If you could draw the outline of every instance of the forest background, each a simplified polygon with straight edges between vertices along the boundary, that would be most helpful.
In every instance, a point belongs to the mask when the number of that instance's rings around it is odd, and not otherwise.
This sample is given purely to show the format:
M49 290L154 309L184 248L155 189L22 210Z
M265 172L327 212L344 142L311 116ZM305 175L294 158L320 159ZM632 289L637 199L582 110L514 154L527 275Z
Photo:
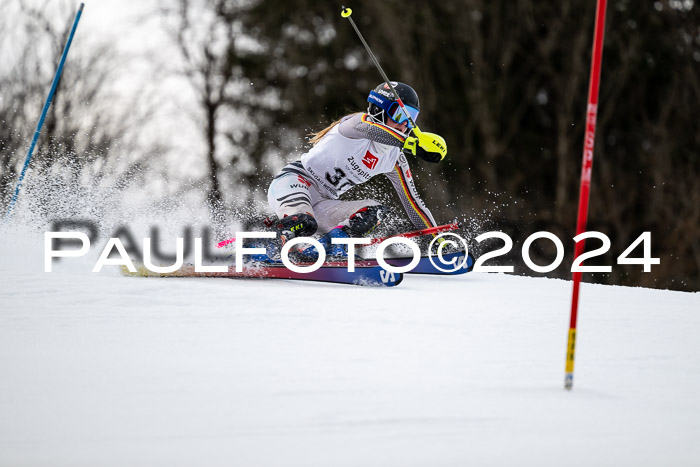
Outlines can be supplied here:
M367 93L382 80L348 22L340 17L341 1L152 0L141 2L117 2L120 15L102 10L110 3L88 2L35 154L19 208L49 222L55 216L57 199L89 200L110 198L110 203L93 203L89 211L98 217L136 194L164 212L178 199L189 199L215 225L230 225L265 209L266 187L282 165L299 158L308 146L308 135L349 112L365 110ZM573 252L595 1L479 0L432 2L386 0L349 2L355 20L390 78L412 84L421 98L420 128L441 134L448 142L448 156L441 165L412 161L416 184L438 221L460 220L470 238L495 229L510 234L516 244L510 253L488 264L515 264L517 273L534 274L522 264L521 244L531 233L544 230L557 234L566 247L565 262L548 276L568 278ZM700 16L693 0L628 1L610 0L608 4L588 229L604 232L613 241L609 252L588 264L614 265L612 274L584 274L585 281L700 291ZM0 5L0 202L6 210L78 3L64 0L7 0ZM662 260L645 274L639 266L615 266L616 257L644 231L652 233L652 255ZM351 193L352 197L375 197L400 209L388 182L376 181ZM538 241L531 256L542 265L555 256L547 241ZM498 248L501 243L472 244L478 252ZM396 227L408 227L407 219L397 218ZM599 242L588 241L589 250L600 246Z

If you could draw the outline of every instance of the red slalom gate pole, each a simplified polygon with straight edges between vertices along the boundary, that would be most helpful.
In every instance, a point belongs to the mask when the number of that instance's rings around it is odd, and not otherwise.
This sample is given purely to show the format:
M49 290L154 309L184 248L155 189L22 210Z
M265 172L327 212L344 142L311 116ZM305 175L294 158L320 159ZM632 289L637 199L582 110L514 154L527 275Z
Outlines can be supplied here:
M594 148L597 114L600 77L605 24L606 0L598 0L597 4L594 35L589 84L586 125L583 154L576 235L583 233L586 229ZM565 388L569 390L573 388L573 378L579 293L582 272L573 272L573 288L570 325L568 336L565 372ZM574 257L577 258L584 252L585 240L576 243Z

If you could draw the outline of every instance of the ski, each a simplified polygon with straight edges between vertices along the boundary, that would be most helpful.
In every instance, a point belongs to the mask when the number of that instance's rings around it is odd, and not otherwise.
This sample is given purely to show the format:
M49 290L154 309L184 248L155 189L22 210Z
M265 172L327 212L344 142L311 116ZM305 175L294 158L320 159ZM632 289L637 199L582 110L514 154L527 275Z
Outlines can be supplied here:
M457 275L464 274L471 271L473 268L475 260L471 253L466 255L463 251L443 254L441 261L436 255L432 259L428 256L422 256L414 268L402 274ZM398 267L406 266L411 263L413 257L402 257L398 258L386 258L385 261L388 265ZM358 258L355 262L355 268L366 268L381 267L376 259L366 259ZM325 262L323 267L347 268L349 262L344 258L333 258ZM281 265L281 263L276 261L262 261L257 264L276 265ZM313 263L303 262L296 264L300 266L307 266Z
M292 271L280 263L247 263L241 272L237 272L234 265L228 266L225 272L205 272L195 271L195 265L184 265L179 269L171 273L160 273L151 271L142 265L136 266L136 272L129 271L126 267L122 267L122 274L131 277L205 277L238 278L283 279L322 282L368 286L379 286L392 287L400 284L404 276L400 273L387 272L376 264L368 265L358 264L353 272L347 271L347 263L338 262L325 264L315 271L304 273Z
M435 256L431 262L430 256L422 256L416 266L405 273L412 274L449 275L456 275L468 273L473 269L475 260L471 253L467 254L465 259L465 253L460 251L443 255L441 260ZM412 258L391 258L385 260L389 265L399 267L410 264ZM459 266L456 270L453 266Z

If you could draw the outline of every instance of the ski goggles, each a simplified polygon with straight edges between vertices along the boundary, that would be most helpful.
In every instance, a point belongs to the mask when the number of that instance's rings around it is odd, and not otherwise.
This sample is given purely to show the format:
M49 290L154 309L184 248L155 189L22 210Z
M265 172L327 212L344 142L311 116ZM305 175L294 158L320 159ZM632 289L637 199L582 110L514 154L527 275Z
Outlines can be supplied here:
M389 117L395 122L399 124L406 122L409 129L413 127L411 121L415 122L419 113L419 110L411 106L405 105L402 107L397 103L395 102L391 104L388 113Z
M419 109L411 106L405 105L402 107L396 102L388 99L387 97L383 96L371 90L367 101L376 105L385 111L386 114L395 122L399 124L406 122L410 130L413 126L409 118L415 122L419 113Z

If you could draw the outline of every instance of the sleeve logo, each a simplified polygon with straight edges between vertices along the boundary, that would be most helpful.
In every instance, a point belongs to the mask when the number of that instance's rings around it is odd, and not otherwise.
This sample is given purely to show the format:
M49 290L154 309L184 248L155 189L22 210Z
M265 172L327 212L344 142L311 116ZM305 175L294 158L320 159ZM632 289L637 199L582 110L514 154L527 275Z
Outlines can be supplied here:
M309 187L311 186L311 182L310 182L304 178L300 175L298 177L298 181L302 183L307 187Z

